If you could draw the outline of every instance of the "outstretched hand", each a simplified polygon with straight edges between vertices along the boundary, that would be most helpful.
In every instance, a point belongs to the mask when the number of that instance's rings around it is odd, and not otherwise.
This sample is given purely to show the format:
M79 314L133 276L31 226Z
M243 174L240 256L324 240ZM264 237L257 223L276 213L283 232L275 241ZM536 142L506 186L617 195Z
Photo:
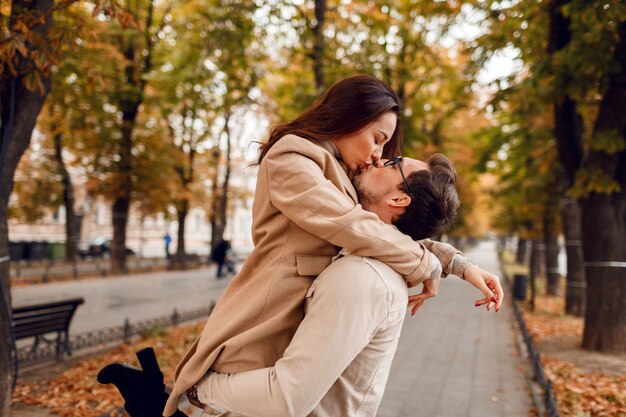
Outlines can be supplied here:
M476 307L486 305L488 312L495 304L495 312L498 312L502 304L504 298L504 294L499 277L481 269L475 265L471 265L464 270L464 279L477 288L483 293L485 297L476 301L475 304Z

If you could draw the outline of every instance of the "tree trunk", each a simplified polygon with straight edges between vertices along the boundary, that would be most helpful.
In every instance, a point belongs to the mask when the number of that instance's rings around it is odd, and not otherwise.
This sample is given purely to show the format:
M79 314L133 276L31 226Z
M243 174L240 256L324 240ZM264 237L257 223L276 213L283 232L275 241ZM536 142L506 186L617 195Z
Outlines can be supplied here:
M557 142L557 147L560 164L562 169L561 182L561 218L562 228L565 239L565 248L567 261L566 313L580 317L584 314L585 296L585 278L582 247L580 208L575 200L567 197L567 192L574 183L576 173L581 165L584 151L583 144L583 125L582 118L577 110L576 105L567 92L567 86L560 87L555 85L554 104L554 131ZM561 13L561 7L571 0L554 0L549 4L550 32L548 50L552 54L564 48L571 41L570 20Z
M585 293L586 283L583 258L581 230L581 212L579 204L577 200L570 198L565 198L561 200L561 219L563 231L565 239L565 246L567 262L567 273L566 302L565 309L566 313L578 317L582 317L585 310L585 302L586 298Z
M534 253L535 265L534 264L536 277L546 277L546 246L545 242L542 238L538 238L533 242L532 251L536 253Z
M581 199L583 248L587 280L587 301L583 342L583 347L598 351L620 353L626 353L626 278L626 198L626 150L608 152L591 148L584 162L585 169L589 172L599 172L614 181L621 188L610 194L593 192ZM614 52L621 69L610 77L608 89L602 99L593 130L593 139L598 142L601 137L605 141L613 135L617 138L611 140L626 140L626 114L623 107L626 102L626 22L621 22L619 29L619 43Z
M227 147L226 151L225 174L221 189L219 208L219 221L220 227L218 228L215 242L219 242L223 237L227 224L228 217L229 184L231 172L231 133L229 125L230 113L227 113L225 123L226 143Z
M516 254L516 263L521 264L526 264L528 257L528 249L529 239L519 238L518 239Z
M313 38L313 49L311 53L312 58L316 89L320 94L324 89L325 85L324 72L324 52L325 42L323 30L324 30L326 7L326 0L315 0L315 22L312 26Z
M595 194L583 200L582 207L585 263L587 278L587 300L583 341L583 348L605 352L626 353L626 287L625 272L626 258L624 254L626 246L626 233L623 214L626 210L626 192L622 191L619 195L601 195ZM621 211L621 220L617 213Z
M189 210L189 200L186 199L181 201L177 205L177 212L178 226L177 239L178 237L177 246L177 251L176 256L179 262L184 263L185 261L186 250L185 247L185 228L186 218L188 214Z
M535 308L536 284L536 279L538 275L538 270L541 263L541 255L543 243L541 238L534 238L531 243L531 252L529 261L529 265L530 297L530 306L533 312Z
M608 152L591 148L584 163L584 168L589 172L599 172L616 183L621 188L613 193L599 193L593 192L581 200L582 220L583 251L585 258L585 272L587 276L587 306L585 316L585 328L583 336L583 348L605 352L626 353L626 278L626 187L626 150ZM619 43L615 51L615 57L620 65L620 70L611 76L608 89L602 100L594 126L593 133L593 141L613 136L622 141L626 139L626 115L623 110L626 99L626 22L621 22L619 29Z
M546 249L545 252L545 266L547 282L547 296L557 296L561 295L561 276L558 269L558 260L559 248L556 234L554 230L553 222L548 215L544 219L544 240Z
M220 153L215 151L216 167L212 183L212 195L210 219L211 231L211 251L210 258L212 258L214 248L219 240L218 236L222 236L224 232L218 229L222 229L218 223L218 214L220 211L219 205L221 200L219 195L220 191L219 186L219 165Z
M152 68L152 57L154 42L151 33L153 19L154 1L149 1L146 19L143 26L145 38L145 47L141 48L135 43L121 46L123 54L127 61L124 71L125 90L117 102L122 113L121 137L118 151L119 159L116 172L117 178L117 188L112 209L113 236L111 248L111 268L113 273L123 273L127 271L126 258L126 232L132 197L132 164L133 134L139 109L143 102L146 83L146 76ZM141 54L141 59L137 59L137 54Z
M14 362L15 348L12 335L11 318L11 299L10 286L8 240L8 227L7 220L8 208L3 195L3 201L0 208L0 302L2 305L2 314L3 318L0 322L0 415L5 416L10 416L10 409L12 389L14 381ZM2 185L4 189L6 181L2 180Z
M3 318L0 322L0 415L10 417L11 392L14 380L14 349L11 322L11 305L8 244L8 202L13 187L15 170L24 152L28 148L36 121L50 88L50 80L48 74L41 74L42 90L30 91L23 86L23 69L35 66L30 60L24 58L18 53L19 58L14 63L19 72L16 77L6 70L0 74L0 138L2 142L0 148L0 312ZM11 15L9 21L9 28L13 28L16 23L26 21L39 22L30 29L46 40L52 23L53 0L14 0L11 4ZM25 47L30 48L33 46L27 43Z
M68 262L75 263L78 256L78 220L74 208L75 197L74 199L73 187L70 175L65 165L62 154L62 135L57 133L54 137L55 158L58 164L58 171L61 177L63 188L63 200L66 213L66 222L65 226L66 234L66 259Z
M121 156L116 170L117 178L117 188L112 210L113 237L111 247L111 265L112 273L123 273L127 272L126 258L126 233L131 201L132 179L131 173L132 143L132 134L137 110L140 104L137 104L133 113L131 110L123 111L122 137L120 143L118 155Z

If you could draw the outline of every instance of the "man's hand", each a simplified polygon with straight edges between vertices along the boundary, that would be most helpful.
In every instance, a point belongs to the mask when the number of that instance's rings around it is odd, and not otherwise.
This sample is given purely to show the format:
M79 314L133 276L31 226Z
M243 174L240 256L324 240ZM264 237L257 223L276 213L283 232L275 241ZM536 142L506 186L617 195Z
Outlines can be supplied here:
M426 300L433 297L437 295L438 291L439 282L441 278L439 277L431 279L426 280L422 282L423 286L422 293L410 296L409 295L408 307L412 307L411 311L411 315L414 315L416 311L420 308Z
M498 312L503 301L504 294L499 277L492 274L479 268L475 265L470 265L465 269L463 278L468 282L480 290L485 296L485 298L480 299L475 302L476 307L486 304L488 312L495 303L495 311Z

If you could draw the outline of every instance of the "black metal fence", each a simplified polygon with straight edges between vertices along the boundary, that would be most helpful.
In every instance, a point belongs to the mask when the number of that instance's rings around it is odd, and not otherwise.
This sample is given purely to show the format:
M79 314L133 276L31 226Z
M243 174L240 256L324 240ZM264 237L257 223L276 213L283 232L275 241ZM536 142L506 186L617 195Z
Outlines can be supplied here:
M552 383L550 379L546 378L540 358L540 354L535 348L532 337L529 333L526 326L525 321L514 296L511 303L513 306L513 310L519 326L533 366L534 375L537 382L543 390L543 400L546 411L548 417L560 417L556 400L552 391ZM508 283L510 288L513 288L510 277L503 271L503 275Z
M208 317L215 306L215 302L211 301L210 306L197 309L179 312L176 308L171 315L139 321L132 323L127 318L123 325L78 333L69 337L70 350L74 353L77 351L102 345L110 344L116 342L125 342L136 336L145 334L160 328L164 328ZM35 347L29 346L23 346L17 350L19 367L55 360L56 353L55 344L40 344Z

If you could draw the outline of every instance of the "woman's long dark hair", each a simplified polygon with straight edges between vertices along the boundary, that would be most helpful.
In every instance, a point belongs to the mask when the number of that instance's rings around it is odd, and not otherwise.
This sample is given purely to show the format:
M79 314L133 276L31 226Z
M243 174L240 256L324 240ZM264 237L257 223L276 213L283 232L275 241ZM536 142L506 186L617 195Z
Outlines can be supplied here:
M367 75L355 75L336 82L314 103L298 117L290 122L279 124L271 128L268 140L261 145L260 149L259 164L272 146L283 137L288 134L293 134L307 139L316 141L336 139L359 131L375 121L378 117L387 112L394 112L398 118L396 128L389 142L384 146L383 158L390 158L400 154L400 146L403 138L401 124L401 109L399 99L390 86L374 77Z

